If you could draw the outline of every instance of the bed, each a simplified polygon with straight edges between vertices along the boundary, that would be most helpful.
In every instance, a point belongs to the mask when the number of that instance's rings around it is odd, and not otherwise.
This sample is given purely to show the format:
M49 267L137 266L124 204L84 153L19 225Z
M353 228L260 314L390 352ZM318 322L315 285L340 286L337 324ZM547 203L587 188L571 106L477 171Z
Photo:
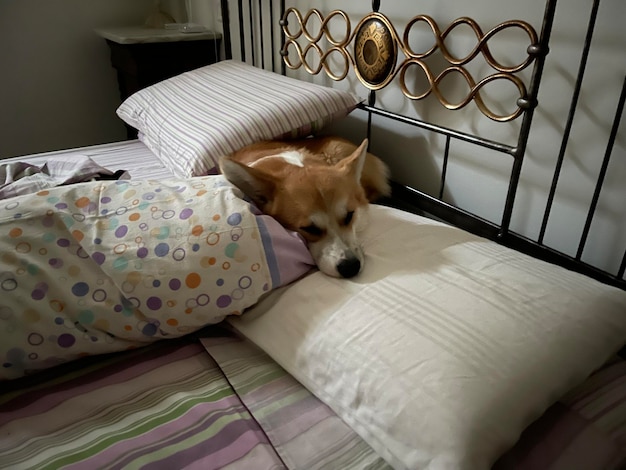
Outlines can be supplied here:
M572 256L545 245L542 230L535 241L512 230L513 211L556 6L551 0L541 12L541 32L523 20L505 21L485 34L474 20L464 17L452 23L471 27L481 45L503 29L521 29L528 58L521 67L495 65L495 76L478 81L466 65L477 56L491 55L482 45L463 61L451 56L440 78L430 72L428 56L441 54L450 31L420 11L407 24L429 26L440 44L420 57L376 1L352 30L347 12L304 11L284 5L222 1L225 60L143 89L119 107L118 116L140 132L137 140L3 160L11 191L0 200L1 281L0 468L56 468L545 469L620 469L626 464L626 285L622 252L613 271L582 260L588 229L582 233L580 253ZM378 155L385 147L383 118L444 136L440 190L428 191L402 183L403 173L395 171L392 197L370 207L370 222L362 235L367 267L353 280L332 279L315 270L303 240L260 212L216 171L219 157L257 139L298 137L339 128L355 111L365 116L360 129ZM453 140L513 157L500 219L493 222L457 206L445 198L447 165ZM416 66L427 75L431 92L450 114L474 105L492 122L518 122L513 145L434 123L413 112L401 114L376 103L388 88L397 87L412 104L424 100L407 85ZM513 111L504 113L482 101L480 89L500 79L516 89ZM473 89L463 106L445 99L436 87L446 74L462 74ZM625 92L621 92L597 186L599 195L616 139ZM367 90L365 99L342 85L349 77ZM324 71L336 87L303 78ZM343 42L335 31L337 21L349 30ZM587 219L591 225L598 199L594 195ZM307 29L317 20L320 34Z

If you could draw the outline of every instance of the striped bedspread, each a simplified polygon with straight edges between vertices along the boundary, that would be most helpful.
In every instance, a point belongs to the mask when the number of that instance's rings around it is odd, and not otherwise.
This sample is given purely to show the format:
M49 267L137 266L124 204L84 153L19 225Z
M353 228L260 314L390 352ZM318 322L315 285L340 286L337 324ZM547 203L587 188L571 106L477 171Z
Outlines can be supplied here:
M615 357L581 384L573 389L547 410L542 417L528 427L514 447L504 454L494 466L493 470L559 470L563 469L582 470L622 470L626 468L626 362L623 358Z
M200 468L207 470L220 468L243 469L387 468L386 464L338 417L256 347L221 332L219 336L165 341L134 351L44 371L38 376L7 384L0 395L0 468L7 469L163 469Z

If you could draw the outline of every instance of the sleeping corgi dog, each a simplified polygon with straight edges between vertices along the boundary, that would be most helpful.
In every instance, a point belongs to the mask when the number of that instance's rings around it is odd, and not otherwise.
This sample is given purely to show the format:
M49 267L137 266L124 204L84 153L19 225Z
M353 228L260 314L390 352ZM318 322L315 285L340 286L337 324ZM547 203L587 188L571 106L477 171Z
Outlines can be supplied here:
M367 138L358 146L345 139L337 137L321 137L292 141L264 141L247 146L227 157L221 158L220 169L227 179L241 190L265 213L273 217L285 227L301 234L307 242L308 248L319 269L329 276L348 278L355 276L363 269L364 255L357 236L359 224L363 225L363 219L369 202L390 194L387 166L378 158L367 152Z

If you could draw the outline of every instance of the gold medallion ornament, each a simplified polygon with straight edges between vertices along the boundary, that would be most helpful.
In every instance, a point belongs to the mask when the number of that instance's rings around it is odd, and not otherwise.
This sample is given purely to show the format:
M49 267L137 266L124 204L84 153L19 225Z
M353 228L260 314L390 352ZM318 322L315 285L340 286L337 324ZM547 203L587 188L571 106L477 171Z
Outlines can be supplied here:
M393 78L397 55L397 45L392 32L392 27L387 18L378 13L372 13L361 20L355 31L354 50L355 71L361 81L371 89L379 89L383 87Z
M418 101L432 94L448 110L460 109L473 102L483 114L494 121L503 122L515 119L534 106L529 100L524 80L517 74L532 64L542 53L537 34L531 25L521 20L511 20L500 23L485 33L474 19L467 17L458 18L442 29L432 16L418 15L411 18L400 37L389 18L377 11L370 13L362 18L352 33L348 15L341 10L334 10L325 16L318 10L312 9L304 15L294 8L288 8L281 21L285 40L281 53L285 64L290 69L305 68L307 72L314 75L324 70L329 77L336 81L344 80L352 66L359 81L370 90L380 90L389 84L397 74L402 93L411 100ZM488 42L505 29L518 29L528 35L528 44L522 44L525 48L525 58L519 63L511 65L501 63L492 55ZM495 82L508 82L516 87L518 92L513 110L502 114L489 108L481 95L481 91ZM475 47L464 57L457 57L448 50L445 41L456 27L469 27L477 37ZM467 83L468 93L463 99L452 103L439 88L440 83L447 75L456 75ZM426 51L414 51L409 42L409 34L418 23L428 27L433 34L434 44ZM418 93L410 90L406 82L407 73L411 68L413 73L422 74L429 84L426 90ZM492 70L475 78L466 66L480 55ZM436 54L447 65L438 75L431 69L426 59ZM338 40L331 34L329 24L332 19L342 25L345 34ZM318 19L319 28L315 29L309 22L311 18ZM289 28L289 17L294 21L294 33ZM398 56L399 48L403 58ZM335 60L328 60L332 54Z

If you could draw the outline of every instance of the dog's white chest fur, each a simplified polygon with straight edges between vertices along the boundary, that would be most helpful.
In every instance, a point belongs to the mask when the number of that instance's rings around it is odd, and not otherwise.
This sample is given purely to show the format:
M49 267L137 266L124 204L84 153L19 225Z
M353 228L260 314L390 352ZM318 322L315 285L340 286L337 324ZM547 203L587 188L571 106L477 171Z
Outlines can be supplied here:
M300 167L304 167L304 154L297 150L288 150L275 155L266 156L259 159L249 165L249 166L253 167L259 164L264 161L271 159L283 159L286 163Z

